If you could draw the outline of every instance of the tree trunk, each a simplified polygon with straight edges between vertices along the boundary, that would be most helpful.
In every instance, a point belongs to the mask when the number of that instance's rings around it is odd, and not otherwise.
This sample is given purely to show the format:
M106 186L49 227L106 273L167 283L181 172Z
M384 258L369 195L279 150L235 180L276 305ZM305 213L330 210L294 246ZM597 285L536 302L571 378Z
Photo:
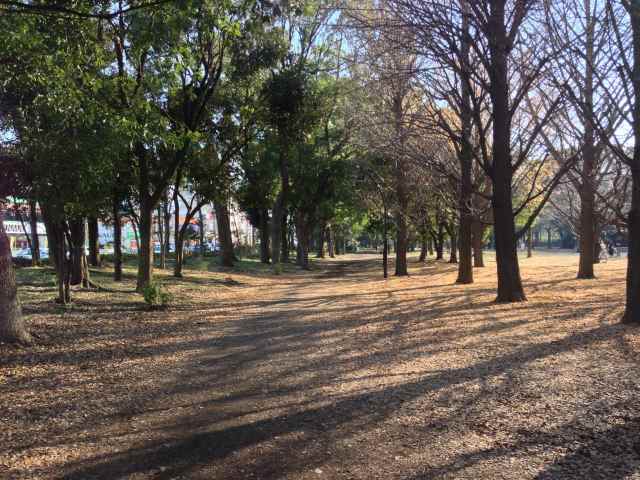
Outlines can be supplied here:
M497 168L494 186L493 204L496 257L498 277L498 289L497 302L516 302L526 300L521 281L517 254L515 228L513 214L511 194L511 174L503 171L499 173Z
M530 227L527 232L527 258L531 258L532 256L533 244L532 231Z
M461 206L461 216L459 228L459 235L456 243L459 250L458 275L456 283L461 284L468 284L473 283L473 267L472 244L472 226L473 218L467 207ZM469 202L471 199L471 193L469 193ZM454 242L452 241L452 247Z
M92 216L88 218L89 251L89 262L91 266L98 267L100 266L101 262L99 250L99 232L98 219Z
M427 239L426 234L422 234L424 235L421 235L421 250L419 258L419 262L424 262L426 261L428 249L427 244Z
M298 239L296 246L296 264L300 266L302 266L302 260L303 256L302 247L302 243L299 237L298 238L298 233L295 234Z
M163 209L164 229L163 227L164 235L164 243L163 247L162 252L164 256L164 264L166 269L166 260L168 257L170 250L170 237L171 239L170 230L171 216L170 211L168 193L163 203Z
M408 213L408 205L409 201L407 192L406 171L404 145L405 139L404 131L405 129L403 116L404 112L403 104L405 95L402 91L397 91L393 98L392 110L394 115L395 126L395 134L399 141L399 151L396 155L394 166L395 192L397 200L397 205L395 210L396 236L395 273L396 276L404 276L408 275L407 257L408 239L407 217Z
M293 240L292 235L289 234L288 215L286 207L283 212L282 221L282 225L281 244L282 242L281 251L281 259L282 263L288 263L290 260L290 244L289 239Z
M199 218L199 235L200 253L200 257L204 257L205 252L204 241L204 216L201 208L198 212Z
M36 201L32 200L29 202L30 220L31 239L32 257L32 266L40 266L40 245L37 226L37 206Z
M325 252L324 248L326 235L326 227L325 229L326 224L324 222L320 222L319 227L318 244L318 248L316 256L316 258L325 258Z
M458 257L457 253L458 247L457 231L455 226L451 228L450 237L450 258L448 263L454 264L458 264Z
M16 214L20 221L23 233L26 238L28 246L29 249L32 254L32 266L33 264L33 253L34 251L32 239L32 234L28 232L24 220L22 213L19 208L18 210L17 208Z
M226 267L232 267L234 264L234 260L233 241L231 233L230 219L226 200L222 202L215 202L214 205L216 216L218 231L219 241L221 248L221 257L222 265Z
M84 288L89 288L89 275L87 261L85 251L85 227L86 223L84 217L76 217L68 220L71 243L71 260L70 285L80 285Z
M511 117L509 101L508 58L509 39L506 32L504 1L493 1L489 22L491 39L489 43L491 56L490 81L490 94L492 107L493 129L493 160L492 164L493 182L492 204L494 223L498 285L496 302L516 302L526 300L521 280L517 252L517 243L512 201L512 182L513 170L511 162Z
M153 217L154 206L149 197L145 195L140 206L139 234L138 263L137 292L142 292L146 286L150 284L153 279L153 247L152 243Z
M166 269L166 263L165 238L168 234L168 232L165 232L164 223L164 217L163 212L164 202L160 203L156 210L156 216L158 236L158 240L160 249L159 269Z
M388 218L386 206L384 210L383 225L383 276L385 279L388 278L388 253L389 249L388 232L388 221L387 216Z
M335 247L334 249L335 242L334 233L333 229L331 225L328 225L326 230L327 244L328 254L330 258L335 258Z
M260 226L259 230L260 236L260 254L261 262L265 264L269 264L270 263L269 230L269 214L267 209L262 209L260 216Z
M272 229L271 240L271 248L272 252L271 256L275 271L278 273L282 259L281 253L282 251L282 227L283 205L283 195L281 191L277 196L273 208L271 225Z
M623 321L627 323L640 324L640 5L636 2L630 2L629 11L631 19L633 38L633 53L634 59L632 85L635 98L633 110L634 153L631 162L632 192L631 204L628 216L629 243L626 288L626 301Z
M112 206L113 232L114 262L114 281L118 282L122 280L122 230L120 212L120 203L116 197L114 197Z
M306 270L310 270L309 259L309 248L310 238L309 219L301 212L296 213L296 234L298 238L298 253L297 264Z
M178 171L176 183L174 186L173 198L174 208L174 251L175 249L174 277L181 278L184 261L184 238L182 231L180 220L180 201L179 194L180 173Z
M183 232L181 228L177 228L174 240L175 247L174 248L175 252L175 256L174 271L173 276L180 279L183 275L184 255L184 239Z
M457 284L473 284L472 245L472 230L473 218L471 208L473 197L472 165L473 161L472 132L472 112L471 105L469 56L471 47L470 42L468 13L466 9L466 4L463 3L463 21L462 26L463 30L461 52L463 66L461 70L464 78L462 82L461 125L462 136L459 156L460 172L461 173L458 206L460 220L457 245L459 249L458 275L456 280ZM452 238L452 248L454 243Z
M593 25L589 24L587 30L585 60L585 82L583 94L583 104L586 111L582 153L582 168L579 192L581 207L580 213L579 264L577 279L594 279L594 265L600 257L594 256L596 252L594 241L598 242L595 235L595 192L594 177L596 166L596 146L595 131L589 119L593 118L594 112L593 84L594 80L593 62L594 51Z
M31 337L26 328L22 314L18 295L16 279L12 262L12 258L9 239L4 228L3 219L3 211L0 206L0 342L21 343L27 344L31 343Z
M628 216L629 242L626 287L626 301L623 321L627 323L640 324L640 200L640 124L640 102L636 101L634 112L635 132L634 164L632 166L632 192L631 207ZM636 64L634 71L638 85L636 92L640 95L640 52L636 52ZM637 47L640 47L640 37L638 42ZM636 35L640 36L639 30Z
M65 232L64 221L52 212L53 209L41 205L44 220L47 234L49 248L50 258L55 269L58 291L58 297L56 301L61 304L66 304L70 301L69 278L68 272L69 268L67 261Z
M433 238L435 244L436 254L436 260L444 260L444 237L445 233L444 230L444 226L443 222L438 224L438 229Z
M400 209L396 214L396 223L397 229L396 242L395 275L398 276L404 276L408 275L407 262L407 226L405 216L401 207Z
M484 227L480 221L474 221L473 226L473 245L474 267L479 268L484 267L483 254L483 245Z

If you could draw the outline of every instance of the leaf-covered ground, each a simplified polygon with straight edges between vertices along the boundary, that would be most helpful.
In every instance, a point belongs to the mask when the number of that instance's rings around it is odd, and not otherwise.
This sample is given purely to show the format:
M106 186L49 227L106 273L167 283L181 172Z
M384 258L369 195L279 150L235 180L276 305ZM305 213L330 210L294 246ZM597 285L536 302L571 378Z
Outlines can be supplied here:
M132 290L132 276L114 292L77 292L73 306L63 311L51 302L54 292L50 275L44 270L22 270L21 294L29 324L39 338L37 346L23 349L0 345L0 478L23 479L447 479L640 479L640 330L619 324L624 293L625 260L616 258L597 266L598 280L575 281L576 254L540 253L521 262L529 302L512 305L494 305L495 262L477 270L475 285L455 286L455 267L444 263L411 264L410 277L381 280L378 256L354 255L320 263L311 274L291 271L277 277L254 268L243 271L187 271L184 280L167 282L176 302L168 311L148 311ZM109 287L105 273L95 276Z

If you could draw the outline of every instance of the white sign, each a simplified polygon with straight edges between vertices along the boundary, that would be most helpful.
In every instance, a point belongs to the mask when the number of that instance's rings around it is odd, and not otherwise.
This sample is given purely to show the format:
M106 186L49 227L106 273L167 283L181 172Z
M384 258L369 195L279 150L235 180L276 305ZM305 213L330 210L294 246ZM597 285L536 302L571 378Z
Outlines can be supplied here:
M29 222L25 221L24 226L24 230L20 221L13 221L5 220L3 222L5 230L8 235L24 235L26 230L27 235L31 235L31 228ZM46 230L44 224L41 222L37 222L37 234L40 236L46 236Z

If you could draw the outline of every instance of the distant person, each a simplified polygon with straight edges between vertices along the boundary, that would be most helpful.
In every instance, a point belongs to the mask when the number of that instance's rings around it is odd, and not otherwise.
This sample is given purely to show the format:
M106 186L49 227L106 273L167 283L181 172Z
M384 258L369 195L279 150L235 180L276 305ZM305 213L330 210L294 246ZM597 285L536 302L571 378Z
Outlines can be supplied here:
M606 245L601 240L600 245L600 251L599 256L600 260L606 262L608 258L608 250Z

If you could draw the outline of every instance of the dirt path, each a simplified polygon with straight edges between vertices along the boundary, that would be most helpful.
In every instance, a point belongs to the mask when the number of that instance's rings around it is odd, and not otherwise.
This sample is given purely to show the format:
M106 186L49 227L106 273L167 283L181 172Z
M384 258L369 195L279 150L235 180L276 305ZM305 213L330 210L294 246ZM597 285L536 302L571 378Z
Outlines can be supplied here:
M471 286L454 286L454 267L444 264L412 265L410 278L381 281L377 257L352 255L310 274L295 273L277 277L234 274L228 285L205 273L174 287L179 304L168 312L145 312L128 300L112 305L81 294L76 309L61 316L45 310L43 304L27 304L30 319L44 340L42 345L28 351L0 347L0 478L136 479L493 479L640 478L640 334L617 324L623 291L624 262L615 260L599 267L597 282L573 281L576 257L557 255L522 261L529 302L516 305L494 305L494 264L477 272L478 282Z

